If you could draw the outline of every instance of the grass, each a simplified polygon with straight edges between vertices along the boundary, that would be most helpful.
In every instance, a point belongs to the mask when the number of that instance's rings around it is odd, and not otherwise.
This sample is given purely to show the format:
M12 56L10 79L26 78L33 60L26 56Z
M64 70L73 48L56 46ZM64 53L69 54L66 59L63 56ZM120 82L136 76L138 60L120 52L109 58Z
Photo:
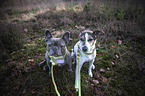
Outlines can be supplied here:
M55 30L52 33L54 37L60 37L64 31L70 31L70 35L72 39L67 46L68 49L71 53L71 50L75 44L79 39L80 28L85 29L95 30L97 29L102 31L102 34L98 37L96 46L97 50L96 58L94 64L96 68L93 71L94 78L89 77L88 72L88 63L85 63L81 71L82 92L82 96L107 96L114 96L118 95L125 96L144 96L145 76L145 66L144 64L145 60L144 55L145 57L144 48L145 50L144 42L145 38L144 29L144 10L143 6L138 7L140 4L129 0L124 3L120 2L106 1L99 1L92 1L85 3L80 1L78 2L60 2L64 5L62 9L58 7L59 5L58 3L48 6L44 8L36 7L31 7L27 9L23 10L19 9L20 8L9 10L3 10L0 15L1 15L0 20L2 26L0 30L1 32L0 44L2 49L1 53L0 78L1 90L0 95L4 96L31 95L49 95L53 96L56 95L51 79L48 75L48 71L42 71L44 70L37 65L44 60L44 57L46 49L46 44L44 38L44 33L45 29ZM74 87L75 75L75 65L73 65L72 68L74 72L70 74L67 71L67 65L62 68L55 66L54 69L55 80L59 91L62 96L76 96L77 94ZM128 2L132 2L132 5L125 6ZM26 14L29 18L27 20ZM96 3L99 6L95 6ZM136 3L138 5L133 5Z

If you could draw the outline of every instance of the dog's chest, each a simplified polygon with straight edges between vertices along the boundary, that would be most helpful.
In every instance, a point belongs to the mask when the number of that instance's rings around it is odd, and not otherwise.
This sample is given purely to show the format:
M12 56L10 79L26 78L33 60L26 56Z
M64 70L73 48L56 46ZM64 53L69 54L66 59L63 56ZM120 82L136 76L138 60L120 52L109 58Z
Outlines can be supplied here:
M95 53L91 54L92 55L87 55L83 53L82 53L80 57L80 59L84 61L84 62L88 62L93 60L96 56L95 57Z
M53 57L55 61L50 60L50 62L54 62L56 66L57 64L59 66L64 65L65 61L63 57L64 56L56 57L53 56ZM58 59L58 60L57 61L57 59ZM61 59L63 60L60 60Z
M58 60L54 63L59 66L65 65L64 64L64 60Z

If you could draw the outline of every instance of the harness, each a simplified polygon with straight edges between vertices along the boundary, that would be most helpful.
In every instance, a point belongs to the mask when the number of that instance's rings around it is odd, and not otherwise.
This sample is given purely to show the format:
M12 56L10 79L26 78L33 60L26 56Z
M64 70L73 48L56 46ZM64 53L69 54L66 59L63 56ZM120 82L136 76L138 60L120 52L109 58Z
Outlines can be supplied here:
M65 57L67 53L67 49L64 55L64 56L61 57L56 59L52 56L49 55L49 51L48 54L49 58L50 57L52 65L55 65L55 62L58 60L64 60Z
M58 90L54 79L53 70L53 66L54 66L56 61L59 60L64 60L65 57L67 53L67 49L63 57L61 58L54 59L54 57L49 55L49 52L48 55L50 57L52 65L51 67L51 71L53 84L55 88L55 90L58 96L60 96L60 94Z
M79 90L78 88L79 91L78 96L81 96L81 80L80 67L80 52L81 50L79 44L78 46L77 54L78 64L78 68L79 80L78 78ZM95 47L91 53L84 53L83 51L84 54L89 55L93 54L96 48ZM93 44L91 45L94 45L94 41Z

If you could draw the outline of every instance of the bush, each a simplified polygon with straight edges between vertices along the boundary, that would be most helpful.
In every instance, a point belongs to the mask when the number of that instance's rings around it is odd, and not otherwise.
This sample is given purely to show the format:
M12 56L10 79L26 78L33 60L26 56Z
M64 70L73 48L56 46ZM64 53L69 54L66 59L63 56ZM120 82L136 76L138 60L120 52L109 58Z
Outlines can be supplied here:
M7 58L4 58L10 55L8 54L14 50L16 50L20 48L23 44L23 39L22 30L18 25L14 24L8 24L4 22L0 22L0 46L1 50L0 51L1 55L0 59L4 60L5 59Z
M83 10L87 12L92 10L93 8L92 9L93 5L89 2L84 5L84 9Z
M123 9L121 9L117 15L117 19L122 20L124 20L125 13Z

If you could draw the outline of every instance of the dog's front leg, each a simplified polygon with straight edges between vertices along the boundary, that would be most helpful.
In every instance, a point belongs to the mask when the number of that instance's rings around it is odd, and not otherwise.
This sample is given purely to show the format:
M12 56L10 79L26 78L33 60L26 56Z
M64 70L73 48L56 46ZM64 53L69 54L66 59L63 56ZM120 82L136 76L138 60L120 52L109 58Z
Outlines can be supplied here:
M44 66L45 63L46 65L46 60L42 61L40 64L39 62L39 67Z
M46 62L49 69L49 75L51 78L51 66L52 66L50 61L48 59Z
M78 90L78 85L79 81L78 83L79 78L78 67L78 63L81 63L80 64L80 70L81 72L81 68L83 64L81 57L79 61L81 62L78 62L78 58L76 61L77 61L76 68L76 70L75 77L76 75L75 80L75 88L77 92ZM80 76L80 78L81 78L81 77Z
M69 72L71 72L69 73L73 72L71 66L72 68L72 59L71 55L69 55L67 60L68 64L68 68L69 66L68 71Z
M92 70L92 68L95 69L95 66L93 65L94 61L94 58L93 60L89 62L89 72L88 72L90 77L93 77Z

